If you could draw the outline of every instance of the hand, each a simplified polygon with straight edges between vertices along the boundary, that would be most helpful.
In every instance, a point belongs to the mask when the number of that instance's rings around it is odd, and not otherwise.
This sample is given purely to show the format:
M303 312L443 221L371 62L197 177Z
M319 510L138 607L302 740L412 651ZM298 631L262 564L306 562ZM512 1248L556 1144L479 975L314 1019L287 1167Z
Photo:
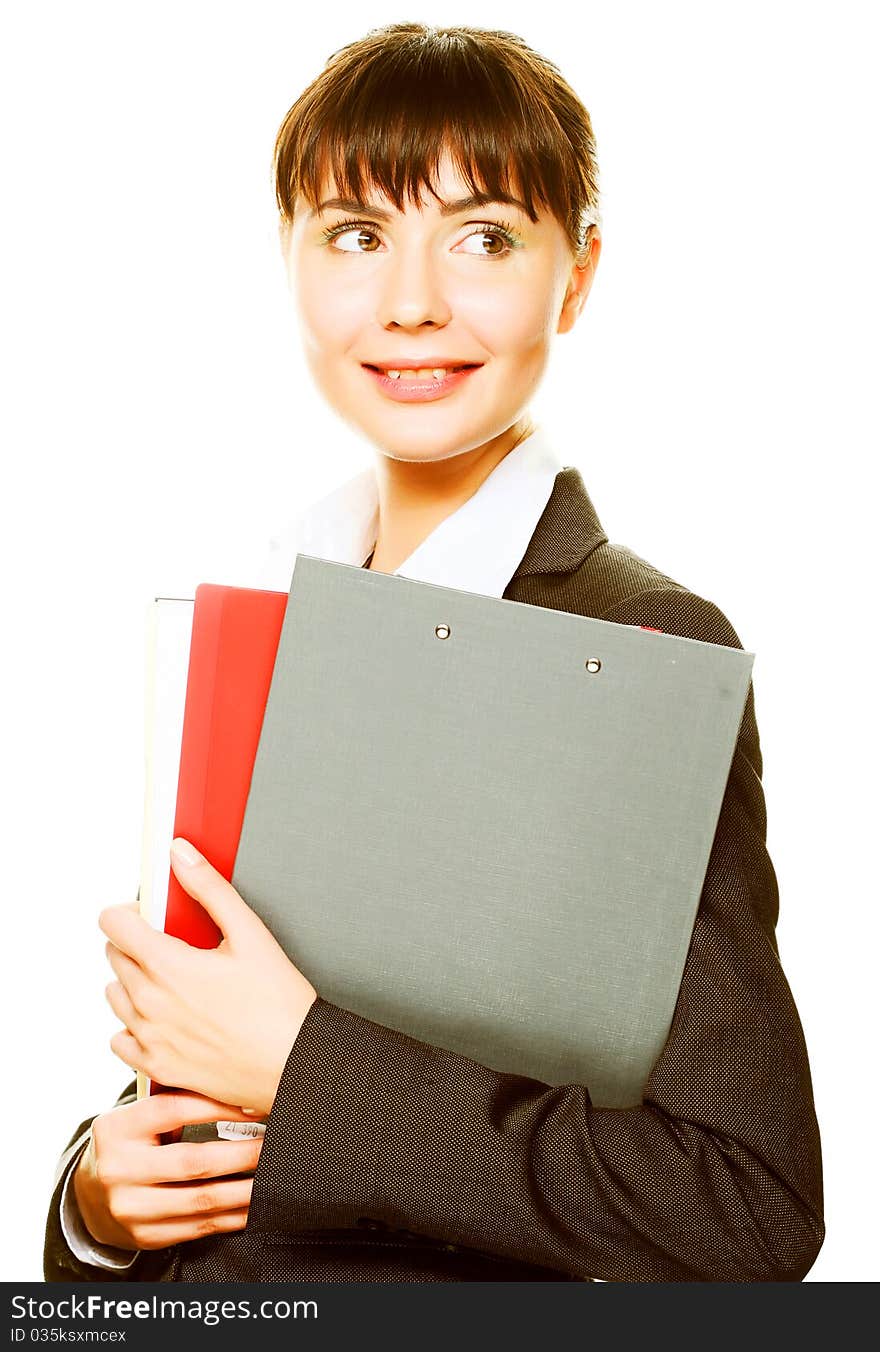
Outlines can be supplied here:
M185 891L200 902L224 936L216 949L199 949L153 928L137 913L137 903L106 908L99 917L100 927L108 937L107 956L118 979L106 988L107 1001L126 1028L112 1037L109 1046L125 1064L165 1084L250 1108L265 1117L271 1110L286 1060L318 991L290 961L268 929L232 886L189 842L177 840L172 844L171 865Z
M87 1229L98 1242L126 1249L155 1249L217 1233L245 1229L262 1138L159 1145L159 1134L192 1123L250 1119L239 1109L195 1095L160 1093L111 1110L93 1120L91 1138L74 1171L73 1184L78 1206ZM240 1179L222 1177L236 1172L250 1175Z

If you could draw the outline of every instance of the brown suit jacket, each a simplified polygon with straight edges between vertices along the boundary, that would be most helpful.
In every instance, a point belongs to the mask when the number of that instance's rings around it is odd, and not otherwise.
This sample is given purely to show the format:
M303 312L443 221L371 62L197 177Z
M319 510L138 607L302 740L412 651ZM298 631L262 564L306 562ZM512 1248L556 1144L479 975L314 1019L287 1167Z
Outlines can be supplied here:
M59 1183L52 1201L46 1230L46 1280L509 1281L802 1281L824 1239L821 1149L803 1030L776 948L778 886L767 848L761 752L750 685L668 1041L648 1080L641 1105L623 1110L594 1107L586 1085L551 1086L518 1075L502 1073L375 1023L320 998L312 1006L286 1064L268 1124L245 1231L140 1255L133 1270L117 1277L80 1264L65 1246L58 1221ZM577 468L564 468L504 598L742 648L724 613L625 548L608 542Z

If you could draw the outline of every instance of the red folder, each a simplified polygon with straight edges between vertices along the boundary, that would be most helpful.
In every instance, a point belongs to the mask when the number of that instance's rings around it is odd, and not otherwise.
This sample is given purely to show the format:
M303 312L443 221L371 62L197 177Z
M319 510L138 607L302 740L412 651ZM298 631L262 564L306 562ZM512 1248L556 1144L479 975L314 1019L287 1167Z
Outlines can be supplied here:
M224 877L231 879L288 596L288 593L206 584L196 587L184 715L174 834L192 842ZM201 905L185 892L170 867L165 931L203 949L217 946L222 936Z
M231 880L288 597L287 593L204 583L196 587L183 723L174 833L192 842L224 877ZM223 936L201 905L184 891L169 865L165 932L201 948L215 948ZM148 1086L150 1095L174 1090L151 1079ZM183 1129L161 1134L164 1144L180 1141Z

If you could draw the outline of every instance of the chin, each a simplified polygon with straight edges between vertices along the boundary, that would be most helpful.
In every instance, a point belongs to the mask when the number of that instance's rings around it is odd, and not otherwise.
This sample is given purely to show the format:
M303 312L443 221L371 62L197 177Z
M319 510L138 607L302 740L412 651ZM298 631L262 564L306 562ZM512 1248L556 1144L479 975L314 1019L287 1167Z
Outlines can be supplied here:
M426 462L447 459L482 446L503 432L514 420L513 416L508 420L475 427L474 423L450 419L447 426L444 419L434 418L427 408L405 411L409 415L399 419L395 417L365 423L362 416L357 424L359 432L377 449L392 459L408 462Z
M369 439L376 449L389 458L403 462L418 463L436 462L462 454L480 445L489 438L453 437L426 439L424 444L416 444L410 439L401 444L398 438L372 434Z

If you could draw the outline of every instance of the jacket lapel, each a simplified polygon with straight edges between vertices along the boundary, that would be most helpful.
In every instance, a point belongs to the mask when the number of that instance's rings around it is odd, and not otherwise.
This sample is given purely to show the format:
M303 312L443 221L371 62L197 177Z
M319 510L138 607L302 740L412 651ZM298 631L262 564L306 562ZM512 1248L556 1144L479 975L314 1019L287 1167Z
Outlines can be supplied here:
M520 578L537 574L570 571L580 566L589 554L608 539L585 487L579 470L575 467L565 467L557 474L550 497L523 556L508 585L509 588Z

